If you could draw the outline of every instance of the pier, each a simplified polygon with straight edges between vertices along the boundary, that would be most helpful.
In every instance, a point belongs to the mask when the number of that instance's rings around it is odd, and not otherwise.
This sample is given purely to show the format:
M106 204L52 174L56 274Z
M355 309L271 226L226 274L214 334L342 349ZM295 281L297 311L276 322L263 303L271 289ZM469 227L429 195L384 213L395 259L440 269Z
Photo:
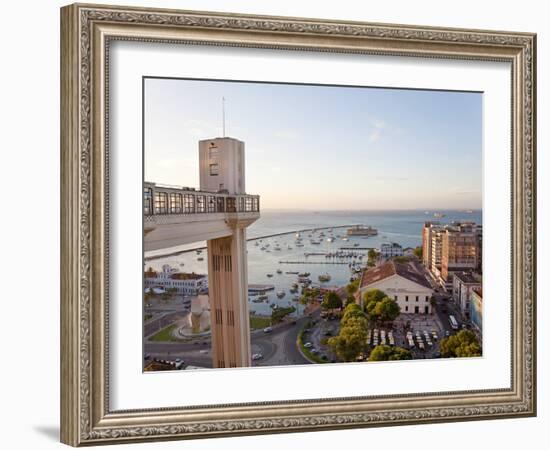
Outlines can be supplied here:
M337 265L347 265L351 264L349 262L337 261L325 260L327 261L309 261L306 260L302 261L279 261L279 264L316 264Z
M248 291L249 295L253 295L262 294L266 292L271 291L275 289L275 286L271 284L249 284L248 287Z

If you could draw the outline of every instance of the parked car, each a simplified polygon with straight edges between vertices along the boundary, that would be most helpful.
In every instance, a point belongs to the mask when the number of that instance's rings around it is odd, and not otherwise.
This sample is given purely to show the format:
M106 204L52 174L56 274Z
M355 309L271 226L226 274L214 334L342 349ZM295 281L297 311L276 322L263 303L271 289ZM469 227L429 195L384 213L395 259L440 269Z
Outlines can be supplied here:
M310 348L314 345L310 342L306 342L304 345L305 348Z
M263 329L264 334L265 333L269 333L273 331L273 328L271 327L267 327Z
M261 353L257 353L252 355L252 360L259 360L263 358L263 355Z

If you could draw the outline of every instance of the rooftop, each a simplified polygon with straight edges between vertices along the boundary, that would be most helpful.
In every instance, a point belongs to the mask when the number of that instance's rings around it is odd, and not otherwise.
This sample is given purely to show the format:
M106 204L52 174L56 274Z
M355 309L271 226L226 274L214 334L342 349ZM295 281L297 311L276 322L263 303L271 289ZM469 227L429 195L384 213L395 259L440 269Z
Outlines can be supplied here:
M412 263L398 263L392 260L377 267L364 271L361 280L361 288L366 287L394 275L398 275L420 285L431 289L432 287L426 278L421 273L417 271Z
M471 272L455 272L454 275L456 277L461 281L466 284L479 284L480 280L478 275Z

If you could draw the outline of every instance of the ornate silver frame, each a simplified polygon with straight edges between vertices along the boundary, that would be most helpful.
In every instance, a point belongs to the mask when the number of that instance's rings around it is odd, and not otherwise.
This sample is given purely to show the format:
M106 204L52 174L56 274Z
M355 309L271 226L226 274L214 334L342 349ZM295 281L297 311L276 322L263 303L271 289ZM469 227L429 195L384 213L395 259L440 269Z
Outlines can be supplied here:
M61 406L61 441L74 446L141 441L335 429L343 428L532 416L536 414L536 338L535 334L536 262L536 191L535 131L536 35L527 33L440 28L322 20L75 4L61 9ZM326 399L155 410L110 411L108 393L107 272L107 162L108 112L106 108L106 72L109 44L114 39L121 39L315 51L508 61L512 67L512 272L512 386L508 389L464 392L430 393L364 398Z

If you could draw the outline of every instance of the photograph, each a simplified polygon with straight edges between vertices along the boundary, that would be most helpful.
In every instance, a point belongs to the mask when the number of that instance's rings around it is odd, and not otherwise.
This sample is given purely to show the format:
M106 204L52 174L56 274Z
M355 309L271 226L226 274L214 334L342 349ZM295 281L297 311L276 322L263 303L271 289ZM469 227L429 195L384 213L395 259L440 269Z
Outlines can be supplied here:
M390 361L483 357L483 92L379 87L153 77L142 77L143 176L143 297L135 300L143 303L143 372L351 363L370 364Z

